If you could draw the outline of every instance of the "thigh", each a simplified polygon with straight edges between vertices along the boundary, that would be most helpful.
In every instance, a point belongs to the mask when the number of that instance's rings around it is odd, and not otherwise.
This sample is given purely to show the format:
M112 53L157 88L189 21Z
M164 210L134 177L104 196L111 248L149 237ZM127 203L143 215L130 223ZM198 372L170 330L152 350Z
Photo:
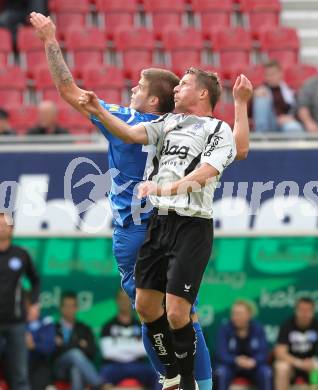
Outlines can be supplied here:
M177 231L174 244L169 253L169 261L167 277L167 292L185 299L192 304L195 302L197 296L204 272L208 263L211 254L213 238L213 224L212 220L190 217L183 217L176 227Z
M117 227L114 229L113 240L113 250L117 263L121 278L122 287L134 304L135 296L135 288L134 271L138 252L145 239L147 230L147 224L145 223L137 226L133 225L126 227Z
M163 240L165 236L165 218L154 214L151 218L144 243L141 247L138 256L135 269L135 277L136 287L140 289L146 289L159 291L165 293L166 289L167 261L165 244L163 246Z
M116 385L117 384L122 380L128 377L129 375L127 372L126 365L128 364L116 363L108 363L110 364L105 364L101 369L101 376L103 380L104 383Z

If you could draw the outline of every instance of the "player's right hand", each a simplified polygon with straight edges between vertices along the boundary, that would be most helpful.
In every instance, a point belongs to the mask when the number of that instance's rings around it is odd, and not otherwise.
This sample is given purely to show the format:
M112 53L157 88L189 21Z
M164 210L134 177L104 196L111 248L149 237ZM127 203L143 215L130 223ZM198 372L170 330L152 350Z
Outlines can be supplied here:
M78 101L78 102L82 107L82 108L86 110L87 113L91 115L98 116L102 107L101 106L99 102L98 98L94 92L90 91L85 91L79 96Z
M32 25L35 29L40 39L44 42L49 41L55 39L56 30L56 26L55 25L52 21L50 17L47 17L40 13L34 12L33 11L30 15L30 21Z

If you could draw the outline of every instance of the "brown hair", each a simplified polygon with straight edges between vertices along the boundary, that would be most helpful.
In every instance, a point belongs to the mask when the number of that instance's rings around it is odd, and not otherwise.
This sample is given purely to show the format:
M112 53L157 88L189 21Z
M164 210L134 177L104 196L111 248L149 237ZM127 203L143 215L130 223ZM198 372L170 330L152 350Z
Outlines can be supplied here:
M213 72L208 72L197 68L191 67L184 73L187 74L192 74L196 75L197 83L202 87L208 90L208 92L212 109L213 110L217 103L220 97L222 89L221 86L219 78L217 74Z
M281 70L281 66L279 62L277 60L273 59L274 60L270 60L264 64L265 69L266 68L270 68L274 67L280 70Z
M150 68L142 71L141 74L149 83L149 95L158 97L159 101L159 105L158 109L160 113L166 113L174 111L174 94L173 90L179 83L180 79L172 72L164 69L154 68Z
M7 213L9 212L1 211L0 209L0 217L3 217L5 220L7 224L8 225L12 227L14 223L13 219L12 214Z

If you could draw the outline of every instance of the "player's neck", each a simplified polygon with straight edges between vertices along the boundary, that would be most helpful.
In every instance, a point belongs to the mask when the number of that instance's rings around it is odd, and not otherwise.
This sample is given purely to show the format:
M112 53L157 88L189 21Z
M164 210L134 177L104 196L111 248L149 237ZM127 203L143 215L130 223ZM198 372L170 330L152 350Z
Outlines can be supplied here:
M203 116L201 117L208 116L212 116L212 112L211 107L208 106L208 107L201 105L196 105L188 107L182 111L180 110L181 111L176 110L176 113L182 113L188 115Z

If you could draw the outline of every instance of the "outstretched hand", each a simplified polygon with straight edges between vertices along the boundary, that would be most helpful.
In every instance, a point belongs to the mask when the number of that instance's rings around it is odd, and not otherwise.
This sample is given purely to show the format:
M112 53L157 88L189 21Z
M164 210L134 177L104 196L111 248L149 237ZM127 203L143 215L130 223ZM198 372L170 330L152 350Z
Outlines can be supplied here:
M237 77L236 81L233 88L233 95L234 99L236 102L247 103L251 98L253 94L253 88L252 84L248 78L245 75L241 74L241 75Z
M52 40L56 39L55 38L56 31L56 27L55 25L52 21L50 17L47 17L40 13L34 12L33 11L30 15L30 21L32 25L35 29L40 39L44 42Z
M99 102L98 98L94 92L90 91L85 91L79 96L78 101L78 102L87 113L96 116L100 113L101 108L102 108Z

